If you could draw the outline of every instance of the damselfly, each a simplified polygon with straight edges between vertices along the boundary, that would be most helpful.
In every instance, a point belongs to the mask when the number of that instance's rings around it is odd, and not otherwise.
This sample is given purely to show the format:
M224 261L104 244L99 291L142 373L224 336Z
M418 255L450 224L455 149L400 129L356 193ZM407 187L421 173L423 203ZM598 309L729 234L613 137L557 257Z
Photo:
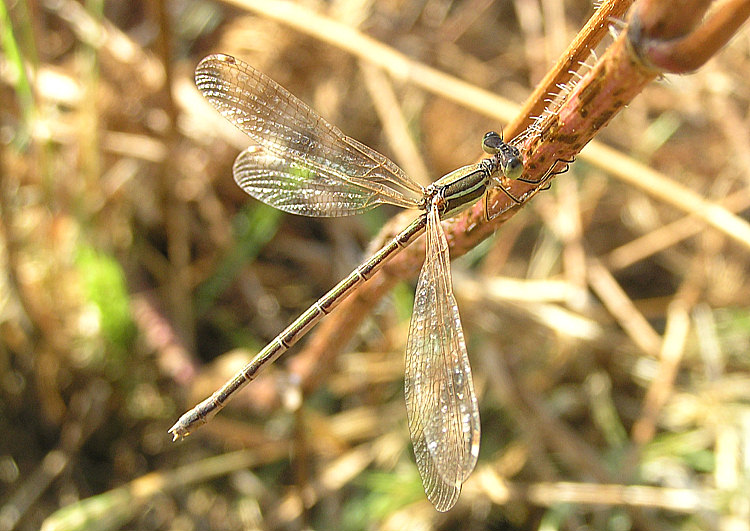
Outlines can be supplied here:
M408 423L417 463L427 497L439 511L446 511L455 505L463 484L475 467L479 450L480 424L478 407L457 304L452 291L448 245L440 220L455 215L481 199L489 187L498 186L516 202L521 202L507 190L507 180L520 178L524 167L518 150L493 131L484 135L483 148L491 157L453 171L425 188L410 180L397 165L384 156L344 134L267 76L229 55L211 55L199 63L195 77L199 90L223 116L258 143L237 156L233 169L235 181L248 194L282 211L309 216L344 216L363 212L384 203L425 211L420 216L295 320L225 385L180 418L170 430L176 441L213 417L235 393L256 377L261 369L278 358L353 291L426 230L426 258L418 279L406 350L405 389Z

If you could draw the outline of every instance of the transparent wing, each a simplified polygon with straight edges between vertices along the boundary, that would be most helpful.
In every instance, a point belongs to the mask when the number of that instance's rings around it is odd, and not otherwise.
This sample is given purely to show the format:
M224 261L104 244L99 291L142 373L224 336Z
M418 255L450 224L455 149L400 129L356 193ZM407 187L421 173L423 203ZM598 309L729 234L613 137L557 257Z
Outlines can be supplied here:
M474 469L479 451L480 420L465 343L456 301L452 293L448 245L436 208L432 208L428 216L426 256L418 281L406 352L405 389L408 421L418 469L428 498L439 511L448 511L457 501L463 483Z
M249 194L259 200L280 210L294 214L317 217L339 217L363 212L375 207L383 202L378 195L358 186L331 178L327 172L316 169L313 165L301 166L297 161L280 158L258 146L252 146L240 153L234 163L233 174L238 185Z
M345 135L337 128L326 121L313 110L267 76L241 61L226 55L211 55L201 61L195 72L196 85L204 96L221 114L265 149L280 159L294 162L302 171L326 183L317 186L335 194L349 193L353 186L358 186L369 192L368 201L378 203L389 203L408 208L418 207L423 196L423 188L410 180L397 165L381 154ZM305 186L313 181L312 177L297 181Z

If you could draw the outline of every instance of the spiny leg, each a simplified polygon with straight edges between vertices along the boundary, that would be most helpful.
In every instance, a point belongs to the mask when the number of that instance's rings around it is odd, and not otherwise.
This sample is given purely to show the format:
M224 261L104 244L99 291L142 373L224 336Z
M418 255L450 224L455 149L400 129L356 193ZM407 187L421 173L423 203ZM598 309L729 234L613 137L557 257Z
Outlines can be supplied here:
M556 159L553 164L541 178L537 179L525 179L520 177L515 180L530 184L539 186L538 190L543 191L548 190L551 186L551 181L552 177L565 173L569 170L569 165L575 161L574 157L570 159ZM524 203L525 200L520 199L511 192L505 183L501 181L498 186L501 191L515 203L519 205ZM488 196L486 194L484 198L485 212L485 218L490 221L489 209L489 205L487 201ZM564 163L564 168L557 171L554 170L560 163Z
M555 176L565 173L569 170L569 165L575 161L575 157L568 159L556 159L545 174L540 179L530 179L518 178L517 180L528 184L537 185L544 183L544 188L541 190L547 190L551 185L550 179ZM564 168L558 171L554 171L558 164L564 163Z
M499 183L498 188L508 197L515 203L519 205L523 204L523 200L516 197L514 195L507 187L503 179ZM518 181L523 180L519 178ZM485 198L485 205L486 203L486 196ZM525 182L527 181L522 181Z
M522 200L514 196L502 181L496 186L509 198L516 204L519 205L523 204ZM491 216L489 210L490 206L488 202L489 194L485 192L483 199L485 220L489 221L496 216Z

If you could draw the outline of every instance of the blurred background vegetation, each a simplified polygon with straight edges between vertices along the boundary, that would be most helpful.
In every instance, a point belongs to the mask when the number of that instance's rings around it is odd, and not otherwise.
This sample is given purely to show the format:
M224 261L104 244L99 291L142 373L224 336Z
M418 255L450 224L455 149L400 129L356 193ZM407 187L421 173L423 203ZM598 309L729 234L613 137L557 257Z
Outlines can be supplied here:
M750 248L585 162L577 162L488 241L454 263L454 282L479 392L483 431L479 464L454 511L438 515L426 499L413 460L403 402L403 356L414 278L375 306L366 324L332 366L322 366L319 385L302 399L284 370L293 350L255 384L274 396L243 392L216 420L181 444L172 444L166 432L181 413L201 399L360 261L368 241L394 212L386 208L347 220L315 220L279 214L249 198L232 182L231 165L239 149L250 143L213 112L193 87L192 72L200 58L215 51L237 55L276 80L350 135L392 157L416 176L433 179L480 156L481 135L502 125L414 86L386 78L383 90L351 55L237 5L198 0L142 1L3 0L1 29L0 110L0 530L65 529L711 529L750 530ZM306 6L353 26L419 61L521 103L594 11L589 1L388 0L384 1L303 2ZM750 35L746 27L699 72L655 82L603 131L598 139L748 220L750 198ZM419 155L416 162L392 155L400 141L383 131L390 112L403 121ZM391 90L399 107L381 104Z

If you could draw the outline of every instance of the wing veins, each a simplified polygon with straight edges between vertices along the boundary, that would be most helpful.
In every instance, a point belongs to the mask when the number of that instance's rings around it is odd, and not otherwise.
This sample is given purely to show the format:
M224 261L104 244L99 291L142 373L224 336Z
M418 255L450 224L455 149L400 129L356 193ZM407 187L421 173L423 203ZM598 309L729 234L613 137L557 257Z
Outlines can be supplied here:
M315 165L317 169L326 168L329 173L338 173L340 178L358 186L366 186L398 206L418 205L422 196L422 188L407 177L397 165L381 154L345 135L336 127L318 115L314 110L262 73L241 61L228 56L214 55L203 59L196 70L196 84L203 94L222 115L270 152L281 158L293 159L307 165Z
M478 448L479 418L460 320L450 284L450 268L447 242L440 223L437 209L433 207L428 214L427 243L427 254L418 282L407 348L406 377L407 413L419 471L428 497L439 510L447 510L457 499L463 482L474 468ZM445 333L436 333L441 327Z

